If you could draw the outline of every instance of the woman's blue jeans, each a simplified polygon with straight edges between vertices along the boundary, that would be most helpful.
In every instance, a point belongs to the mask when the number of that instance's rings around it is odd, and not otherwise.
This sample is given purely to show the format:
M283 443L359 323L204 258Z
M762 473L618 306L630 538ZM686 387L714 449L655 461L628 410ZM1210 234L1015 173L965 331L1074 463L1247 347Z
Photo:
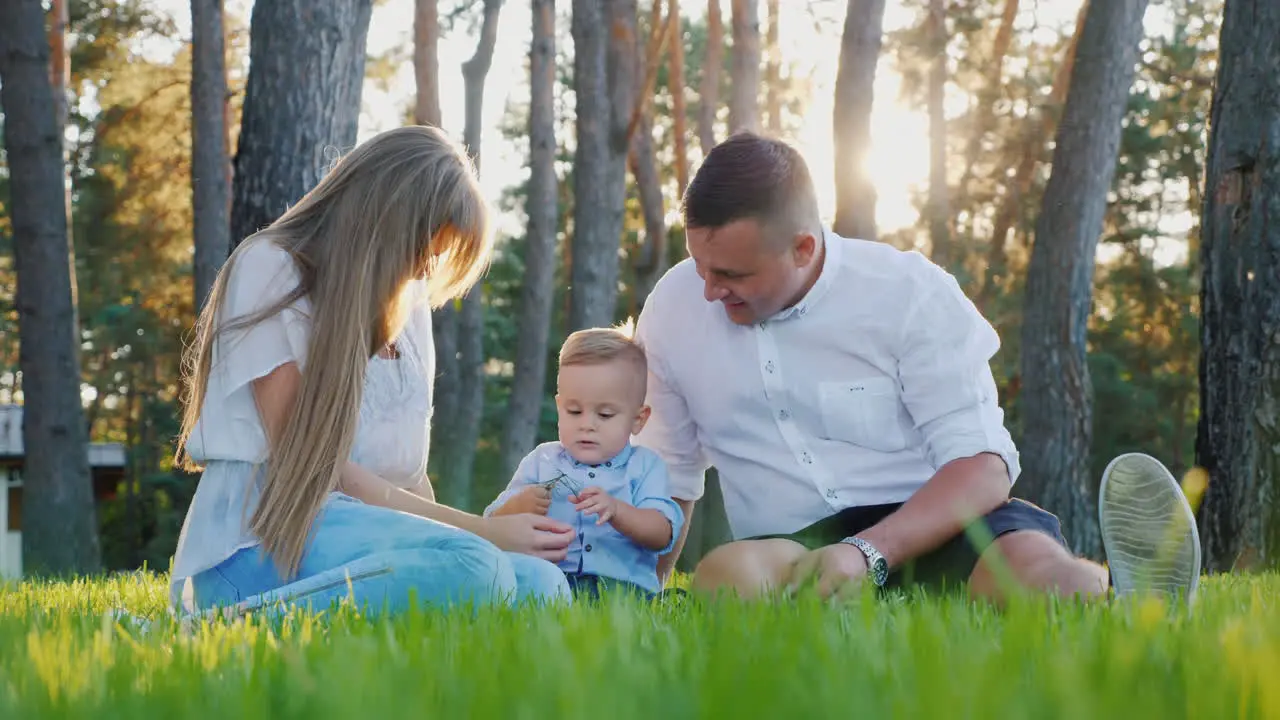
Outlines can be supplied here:
M296 606L325 611L339 601L353 601L358 609L368 614L395 613L415 606L453 607L565 600L572 598L563 572L552 563L532 556L502 551L487 540L463 530L419 516L364 503L334 493L319 512L296 579L286 582L261 546L242 549L218 565L192 578L195 605L200 611L237 605L244 611Z

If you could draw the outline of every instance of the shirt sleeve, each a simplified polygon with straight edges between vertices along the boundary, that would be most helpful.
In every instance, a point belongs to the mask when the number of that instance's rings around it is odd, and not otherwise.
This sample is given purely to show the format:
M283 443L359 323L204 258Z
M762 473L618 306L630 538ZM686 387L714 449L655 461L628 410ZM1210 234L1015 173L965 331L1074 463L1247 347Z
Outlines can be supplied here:
M310 331L309 303L302 298L248 326L238 325L279 304L298 287L300 276L292 258L287 252L265 239L258 239L236 259L228 277L223 302L218 314L218 326L221 331L215 343L215 366L223 375L222 389L228 395L289 362L296 362L301 370L305 363Z
M666 466L656 454L647 454L645 466L635 479L632 491L632 504L639 509L650 509L657 510L670 522L672 530L669 544L659 551L660 555L671 552L681 531L684 520L684 516L679 506L672 500L669 490L669 477Z
M904 402L922 435L927 459L936 470L953 460L993 452L1004 460L1012 484L1020 473L1017 448L1005 426L990 362L1001 345L997 333L963 292L953 277L932 263L927 263L927 286L913 295L917 298L904 319L898 366Z
M666 465L671 494L683 500L697 501L705 491L705 473L709 466L704 450L699 441L697 428L691 416L684 398L670 377L661 345L653 336L656 311L653 302L648 302L643 308L636 325L636 340L645 350L648 368L646 403L650 408L650 417L641 431L635 437L636 444L653 450Z

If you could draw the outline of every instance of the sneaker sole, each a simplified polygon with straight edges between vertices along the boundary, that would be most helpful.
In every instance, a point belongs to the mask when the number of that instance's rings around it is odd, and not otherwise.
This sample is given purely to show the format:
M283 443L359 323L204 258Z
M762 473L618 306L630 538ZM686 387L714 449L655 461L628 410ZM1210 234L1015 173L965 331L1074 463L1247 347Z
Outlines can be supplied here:
M1112 460L1104 471L1098 499L1099 520L1104 549L1110 567L1117 596L1153 592L1177 597L1190 605L1194 600L1201 574L1201 544L1194 515L1184 494L1169 470L1153 457L1140 453L1127 453Z

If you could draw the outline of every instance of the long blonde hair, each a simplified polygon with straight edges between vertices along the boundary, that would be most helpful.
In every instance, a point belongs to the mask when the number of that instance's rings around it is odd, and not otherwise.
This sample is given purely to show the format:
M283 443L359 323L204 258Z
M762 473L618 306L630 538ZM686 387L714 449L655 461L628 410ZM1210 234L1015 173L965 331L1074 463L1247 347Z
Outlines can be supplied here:
M336 163L318 184L276 221L241 244L220 271L196 326L196 342L187 350L185 407L177 461L188 470L202 469L187 455L186 444L202 410L217 336L227 331L261 322L305 295L311 310L309 344L298 398L279 437L272 437L263 490L250 527L287 577L295 574L309 538L312 522L329 492L337 487L338 474L353 445L366 368L372 356L393 341L407 318L405 287L425 274L433 308L467 291L485 271L492 251L487 208L468 157L438 129L412 125L385 132L360 145ZM271 308L222 327L217 319L229 276L249 242L272 241L292 256L301 280L299 286Z

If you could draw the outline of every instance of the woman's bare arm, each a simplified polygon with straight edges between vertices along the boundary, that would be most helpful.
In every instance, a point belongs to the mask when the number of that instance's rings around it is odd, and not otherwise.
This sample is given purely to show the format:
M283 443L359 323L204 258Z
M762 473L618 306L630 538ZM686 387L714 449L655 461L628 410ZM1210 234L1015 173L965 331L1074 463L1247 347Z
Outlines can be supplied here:
M562 559L572 538L572 528L549 518L530 515L484 518L436 502L428 480L424 482L426 495L408 491L353 463L345 462L339 472L339 490L368 504L377 505L415 514L465 530L485 538L504 550L529 554L555 561ZM274 446L297 399L302 377L297 364L289 361L253 383L253 393L269 444Z

